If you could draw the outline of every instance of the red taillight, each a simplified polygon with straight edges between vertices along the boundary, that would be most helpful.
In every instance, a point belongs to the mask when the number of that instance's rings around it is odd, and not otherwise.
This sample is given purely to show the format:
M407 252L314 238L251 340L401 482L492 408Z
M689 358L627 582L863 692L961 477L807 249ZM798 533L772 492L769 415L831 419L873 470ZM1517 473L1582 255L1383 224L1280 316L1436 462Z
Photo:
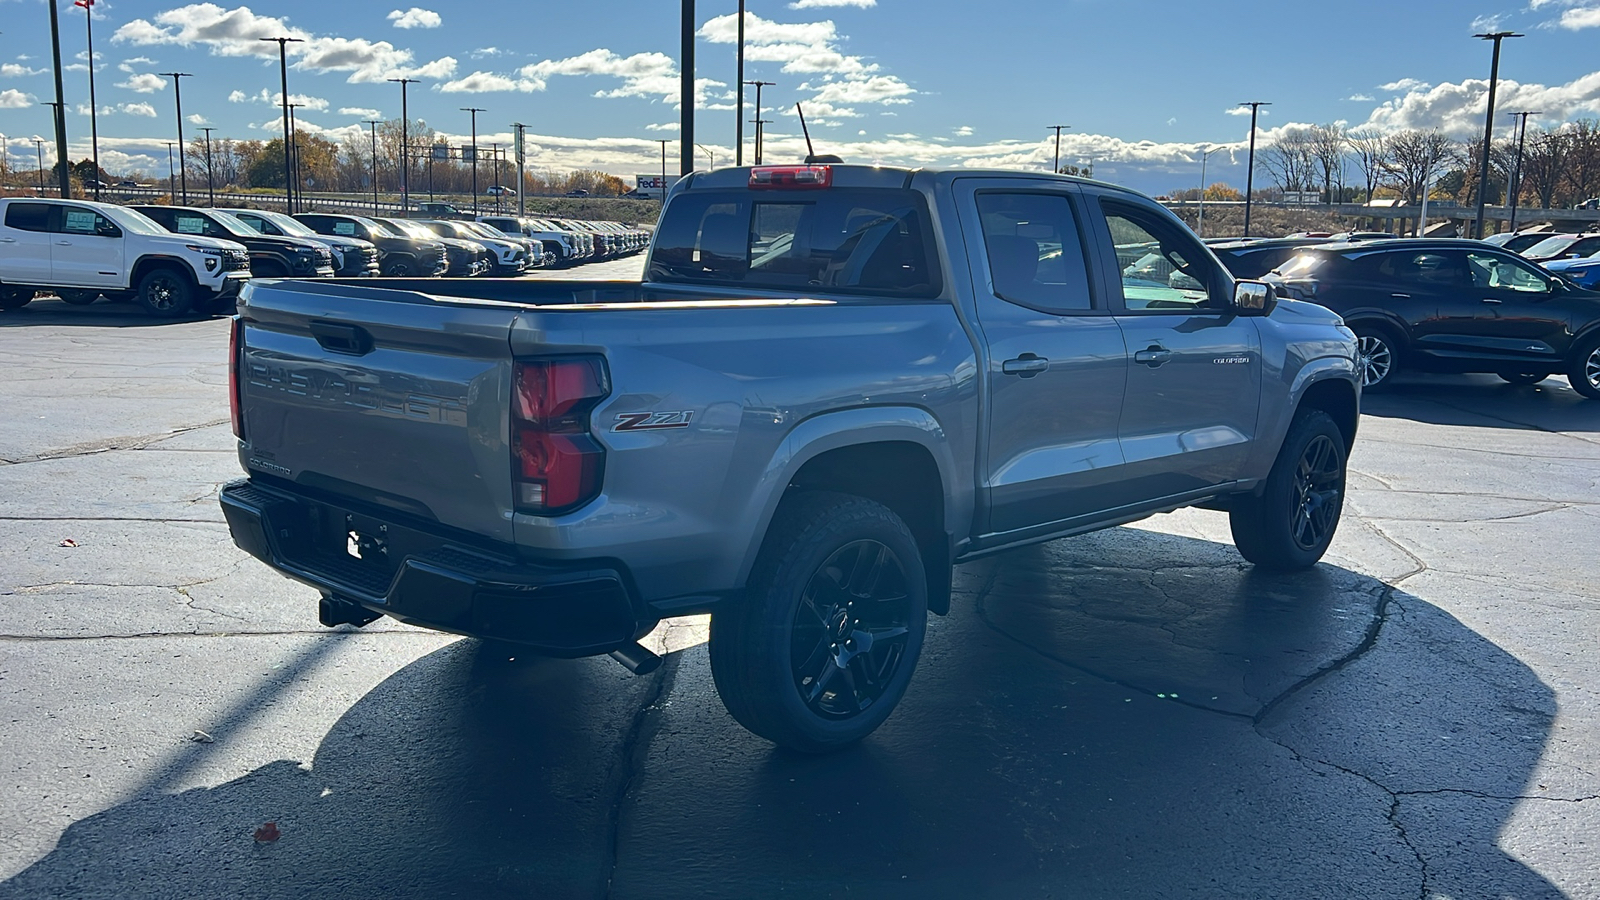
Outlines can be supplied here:
M518 511L538 515L553 515L572 510L597 496L601 486L605 450L590 433L589 413L611 392L604 362L600 357L567 357L554 359L519 361L515 365L511 418L515 505Z
M241 378L242 330L242 320L235 315L231 323L229 350L229 388L230 412L233 434L240 440L244 440L244 425L242 415L241 398L242 382Z
M830 166L795 166L757 167L751 169L748 187L752 189L781 189L790 190L813 189L825 189L831 187L832 171Z

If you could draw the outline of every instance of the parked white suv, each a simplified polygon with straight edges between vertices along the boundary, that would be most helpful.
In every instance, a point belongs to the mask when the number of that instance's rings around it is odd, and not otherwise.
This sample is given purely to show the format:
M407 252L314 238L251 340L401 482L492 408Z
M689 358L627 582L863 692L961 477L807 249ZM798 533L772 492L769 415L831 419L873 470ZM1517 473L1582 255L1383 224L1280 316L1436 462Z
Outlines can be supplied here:
M82 201L13 198L0 200L0 311L22 308L40 291L53 291L69 303L89 304L102 294L114 299L135 299L152 315L175 317L209 310L236 295L250 275L248 250L240 243L210 237L173 234L140 213L113 204Z

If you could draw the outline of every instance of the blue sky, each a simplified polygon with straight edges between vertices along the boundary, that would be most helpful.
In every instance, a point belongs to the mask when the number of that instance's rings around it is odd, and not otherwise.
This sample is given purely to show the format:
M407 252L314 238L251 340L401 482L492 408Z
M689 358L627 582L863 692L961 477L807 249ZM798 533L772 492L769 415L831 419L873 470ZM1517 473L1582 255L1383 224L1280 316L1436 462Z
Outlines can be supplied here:
M1600 113L1600 64L1592 50L1600 31L1600 0L1404 0L1310 3L1168 0L749 0L747 78L777 82L767 90L769 162L803 154L792 104L804 100L818 148L853 161L897 164L1048 167L1054 144L1048 125L1071 124L1062 141L1063 162L1097 161L1096 175L1155 193L1196 182L1200 144L1244 145L1249 118L1230 114L1239 100L1271 100L1262 129L1335 121L1381 129L1439 127L1464 138L1481 128L1490 46L1471 34L1499 27L1528 34L1505 44L1499 109L1542 109L1546 125ZM279 133L277 47L255 39L277 33L308 38L291 49L290 94L302 102L301 125L338 140L359 131L361 119L398 116L399 89L384 79L404 75L422 80L410 90L410 114L461 141L469 129L462 107L479 106L479 142L508 141L511 121L528 124L533 165L542 169L601 168L623 176L659 168L659 139L677 135L679 4L666 0L614 0L392 4L372 0L188 3L169 0L102 0L94 7L102 159L109 169L161 171L175 125L171 86L156 72L191 71L183 86L185 114L231 138L269 138ZM0 125L15 159L49 128L50 81L46 0L0 0ZM695 139L729 163L733 145L734 0L698 0L697 70L702 100ZM63 26L72 154L86 156L88 130L83 11L60 0ZM1212 155L1208 180L1243 181L1243 153Z

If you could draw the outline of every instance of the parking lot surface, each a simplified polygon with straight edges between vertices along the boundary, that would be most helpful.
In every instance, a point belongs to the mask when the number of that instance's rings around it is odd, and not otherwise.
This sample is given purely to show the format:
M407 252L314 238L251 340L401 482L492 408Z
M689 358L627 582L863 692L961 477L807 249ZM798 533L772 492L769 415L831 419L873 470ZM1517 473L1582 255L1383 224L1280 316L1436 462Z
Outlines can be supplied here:
M0 897L1036 897L1600 897L1600 403L1582 401L1559 379L1517 388L1487 377L1414 378L1365 401L1344 523L1326 562L1308 574L1258 574L1232 550L1225 514L1191 510L986 559L958 569L952 615L932 620L918 674L895 716L862 745L822 759L783 754L737 727L712 690L701 619L667 623L652 639L668 662L641 679L606 658L568 661L513 657L476 642L381 621L361 630L320 628L314 595L233 548L216 502L218 486L240 474L227 419L226 319L159 323L127 304L77 308L40 300L0 319L0 797ZM530 277L638 277L637 259Z

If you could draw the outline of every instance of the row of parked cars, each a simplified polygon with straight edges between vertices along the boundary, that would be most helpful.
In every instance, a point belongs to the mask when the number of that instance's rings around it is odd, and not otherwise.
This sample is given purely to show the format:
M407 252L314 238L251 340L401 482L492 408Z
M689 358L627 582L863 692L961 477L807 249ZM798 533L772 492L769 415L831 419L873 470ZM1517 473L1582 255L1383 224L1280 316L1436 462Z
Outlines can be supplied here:
M70 304L89 304L101 297L137 301L152 315L178 316L207 311L229 302L249 276L284 278L352 277L515 276L531 268L573 264L638 252L648 242L644 232L615 223L559 221L485 216L509 227L506 231L487 220L385 218L315 212L291 216L274 211L163 206L124 206L86 201L16 198L0 200L0 311L24 307L39 292L51 291Z
M1600 252L1600 235L1540 235L1530 242L1508 235L1485 241L1450 238L1399 238L1379 232L1253 240L1227 239L1208 241L1216 255L1238 278L1261 279L1273 285L1278 296L1316 303L1339 313L1357 336L1364 389L1372 392L1388 387L1402 370L1492 373L1513 384L1533 384L1555 375L1565 376L1578 393L1592 400L1600 397L1600 258L1570 260L1570 252ZM1119 248L1126 271L1147 279L1172 283L1187 276L1129 249Z

